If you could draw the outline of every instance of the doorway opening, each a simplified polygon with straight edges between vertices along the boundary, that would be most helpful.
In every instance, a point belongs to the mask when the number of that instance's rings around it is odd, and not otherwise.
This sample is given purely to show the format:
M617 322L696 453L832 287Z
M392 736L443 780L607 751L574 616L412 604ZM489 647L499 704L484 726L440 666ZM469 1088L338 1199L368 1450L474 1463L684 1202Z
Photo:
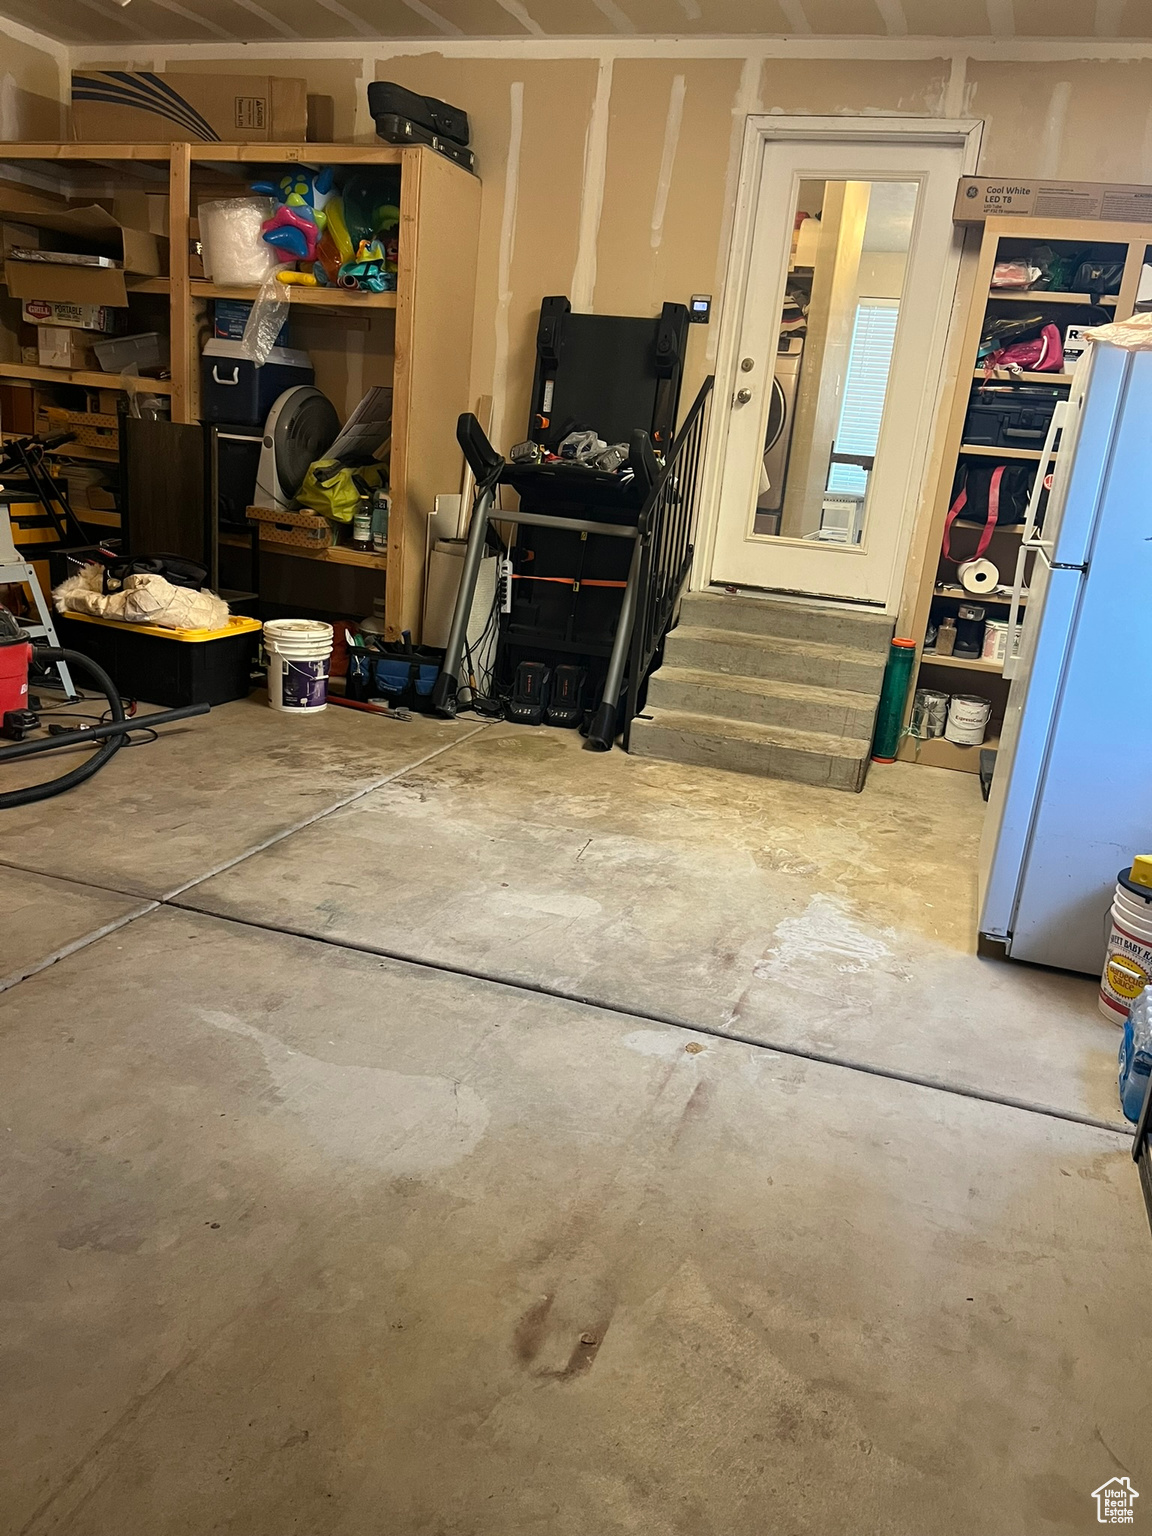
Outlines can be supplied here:
M974 168L979 125L945 122L922 123L752 118L749 123L722 325L713 438L715 524L696 583L850 601L894 612L926 458L958 271L961 241L951 217L957 179Z

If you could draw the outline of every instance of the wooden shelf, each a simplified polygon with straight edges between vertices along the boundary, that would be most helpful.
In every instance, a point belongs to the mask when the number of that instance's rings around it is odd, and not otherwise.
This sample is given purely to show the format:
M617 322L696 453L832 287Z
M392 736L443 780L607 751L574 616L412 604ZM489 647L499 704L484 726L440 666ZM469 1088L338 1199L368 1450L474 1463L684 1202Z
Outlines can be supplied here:
M1055 385L1070 385L1074 376L1070 373L1052 373L1029 371L1022 371L1018 373L1009 373L1005 371L988 376L981 368L973 371L973 378L983 383L1047 383Z
M973 658L957 657L953 656L941 657L925 652L921 658L921 665L954 668L1002 675L1003 662Z
M124 273L125 284L129 297L136 295L169 295L171 290L170 278L166 277L136 277L129 273ZM0 159L5 158L3 154L4 146L0 141ZM23 216L29 220L34 220L34 213Z
M315 561L355 566L383 571L387 568L387 555L357 550L345 545L334 545L324 550L311 550L298 546L277 543L261 539L261 552L303 558Z
M1022 536L1024 524L1011 524L1005 525L997 524L993 536L1005 535L1012 536ZM968 528L982 530L987 525L983 523L957 518L952 526L960 528Z
M942 736L924 740L906 736L902 739L898 755L899 760L916 762L921 765L975 773L979 772L981 751L998 749L999 738L993 734L978 746L965 746L954 743Z
M397 305L397 292L369 293L345 289L313 287L294 285L280 285L289 304L323 308L372 309L395 309ZM254 301L259 295L260 289L231 285L221 285L202 280L191 280L190 291L193 299L221 298Z
M423 145L274 143L7 143L0 145L0 173L26 185L27 223L56 211L74 189L87 200L125 190L167 191L171 230L178 235L203 199L241 190L267 168L284 165L388 168L399 173L398 291L380 293L284 285L283 299L302 327L298 344L310 353L318 387L343 410L357 403L348 396L375 386L392 389L390 549L378 555L339 545L325 552L276 545L276 553L297 556L291 567L279 559L266 562L275 573L263 598L276 603L304 574L305 559L327 568L309 578L318 606L335 602L354 585L384 593L388 634L421 633L428 509L443 486L444 465L460 462L454 429L460 413L474 404L470 381L481 185L476 177ZM200 357L206 300L256 300L258 287L214 282L192 275L187 241L172 239L167 276L122 275L139 329L167 329L170 341L170 379L139 384L170 399L173 428L197 424L202 411ZM14 364L0 368L0 379L124 389L129 378L95 369L47 370ZM53 454L53 463L115 468L118 455L68 444ZM349 378L346 345L350 326L364 332L353 381ZM2 303L4 328L14 333L20 311L15 303ZM0 357L21 356L15 337Z
M959 454L1025 460L1039 461L1043 456L1042 450L1019 449L978 445L970 445L960 444Z
M127 376L95 370L74 370L13 363L0 363L0 377L40 382L74 384L92 388L125 389L139 384L152 393L169 394L174 390L172 380L157 380L135 375Z
M1083 306L1116 306L1119 302L1119 297L1115 295L1105 295L1097 299L1086 293L1080 293L1040 290L1003 290L992 288L989 292L989 299L996 301L1011 301L1068 304Z
M119 451L103 451L90 447L73 444L67 444L57 448L50 448L45 451L53 457L73 459L83 462L116 467L119 463ZM0 432L0 442L13 441L31 435L26 433Z
M937 583L934 589L934 596L953 598L962 601L1003 606L1010 606L1012 596L993 593L989 594L974 594L967 592L960 584ZM1028 593L1021 593L1020 606L1026 605L1028 601Z

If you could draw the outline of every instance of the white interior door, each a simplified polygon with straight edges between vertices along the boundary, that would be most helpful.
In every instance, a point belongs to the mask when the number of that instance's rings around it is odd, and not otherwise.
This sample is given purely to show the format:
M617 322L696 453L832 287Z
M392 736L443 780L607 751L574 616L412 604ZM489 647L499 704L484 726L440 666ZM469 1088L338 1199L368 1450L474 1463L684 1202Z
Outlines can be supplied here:
M972 125L951 125L953 133L919 138L913 126L899 142L891 129L810 140L751 134L746 153L743 222L738 225L729 293L733 296L718 364L716 445L722 470L710 578L713 583L853 600L894 609L923 470L959 263L960 241L951 217L957 181L970 168Z

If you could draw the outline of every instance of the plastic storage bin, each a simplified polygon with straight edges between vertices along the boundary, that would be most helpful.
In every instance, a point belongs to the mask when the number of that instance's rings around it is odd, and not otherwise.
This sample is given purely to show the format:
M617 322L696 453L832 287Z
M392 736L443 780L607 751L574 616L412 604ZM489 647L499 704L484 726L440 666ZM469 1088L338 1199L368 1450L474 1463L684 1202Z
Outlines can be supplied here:
M973 391L966 420L963 440L967 445L1035 449L1042 449L1057 402L1062 398L1055 388L1036 386L991 385L981 387Z
M233 615L221 630L172 630L156 626L125 623L87 615L65 614L55 618L60 641L103 666L124 696L174 708L193 703L220 704L247 697L251 689L253 664L262 627L259 620Z
M158 332L153 331L124 336L118 336L93 343L93 348L102 370L111 373L122 373L132 370L157 369L167 367L169 360L169 345L167 337Z
M205 345L201 358L201 417L206 421L262 427L272 406L281 393L294 387L313 384L314 372L307 354L293 349L273 348L262 368L240 354L241 342L215 339Z

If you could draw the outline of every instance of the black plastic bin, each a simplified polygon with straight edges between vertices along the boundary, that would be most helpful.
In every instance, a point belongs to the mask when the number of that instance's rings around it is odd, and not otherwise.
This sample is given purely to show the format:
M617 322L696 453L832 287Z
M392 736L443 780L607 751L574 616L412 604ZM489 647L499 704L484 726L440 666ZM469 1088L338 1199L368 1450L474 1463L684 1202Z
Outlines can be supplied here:
M262 627L258 620L233 615L226 628L217 631L197 630L175 631L75 614L57 616L56 625L61 644L91 658L107 671L124 697L174 707L197 703L216 705L247 697L250 690L253 664Z

